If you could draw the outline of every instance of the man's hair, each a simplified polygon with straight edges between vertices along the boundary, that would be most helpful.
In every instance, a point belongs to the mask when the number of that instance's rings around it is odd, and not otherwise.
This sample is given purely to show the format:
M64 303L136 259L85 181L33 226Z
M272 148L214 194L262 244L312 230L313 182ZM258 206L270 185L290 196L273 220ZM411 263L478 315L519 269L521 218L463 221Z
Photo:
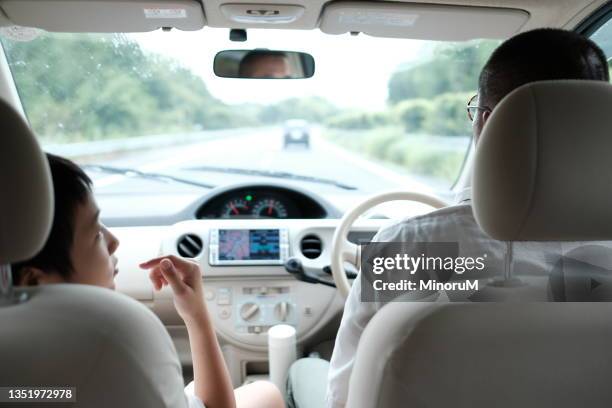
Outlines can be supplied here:
M283 51L273 51L260 49L256 49L248 52L241 60L239 66L239 76L244 77L248 77L252 74L254 65L256 64L258 60L269 57L282 58L287 58L287 53Z
M569 79L598 80L609 81L609 69L605 54L593 41L574 32L557 29L537 29L514 36L499 46L492 54L480 74L479 81L480 103L492 108L513 90L527 83L546 80Z
M70 276L73 270L70 254L74 238L75 218L77 206L86 202L87 196L91 191L92 181L76 164L68 160L51 154L46 154L51 172L54 194L54 213L51 231L42 250L32 258L12 265L13 282L19 282L21 278L21 272L24 267L34 267L48 273L54 272L66 277Z

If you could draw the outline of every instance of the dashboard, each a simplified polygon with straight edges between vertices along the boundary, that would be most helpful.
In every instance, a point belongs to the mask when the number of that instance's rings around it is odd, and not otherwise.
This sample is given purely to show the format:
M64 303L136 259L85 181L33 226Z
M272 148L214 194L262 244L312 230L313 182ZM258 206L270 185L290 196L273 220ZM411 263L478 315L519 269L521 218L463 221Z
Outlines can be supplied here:
M296 329L297 341L306 348L326 339L328 328L336 330L345 303L334 288L299 281L283 267L290 257L299 260L305 272L325 280L332 279L326 271L331 261L332 240L342 213L325 198L294 185L268 182L259 184L237 184L215 188L187 204L179 211L163 218L143 217L142 225L134 225L134 217L130 218L130 225L114 225L112 231L122 243L117 250L120 272L115 279L119 291L147 305L161 320L168 329L183 365L191 364L186 328L175 310L171 289L167 288L154 292L148 276L136 267L142 261L164 253L189 258L200 266L204 281L204 296L227 362L233 384L237 386L250 376L261 374L261 365L267 362L267 330L276 324L289 324ZM348 238L354 243L370 239L388 220L376 218L361 218L354 223Z
M102 221L108 227L169 226L185 220L220 220L229 219L233 220L314 219L340 219L343 213L333 204L318 194L294 184L274 182L256 183L251 182L220 186L211 189L202 194L161 194L157 192L130 196L128 206L125 194L96 194L96 199L102 210ZM153 201L157 205L150 205Z
M310 219L325 218L329 216L328 211L318 202L310 196L296 190L278 186L250 186L226 191L206 201L196 212L196 219L217 219L221 218L244 219Z

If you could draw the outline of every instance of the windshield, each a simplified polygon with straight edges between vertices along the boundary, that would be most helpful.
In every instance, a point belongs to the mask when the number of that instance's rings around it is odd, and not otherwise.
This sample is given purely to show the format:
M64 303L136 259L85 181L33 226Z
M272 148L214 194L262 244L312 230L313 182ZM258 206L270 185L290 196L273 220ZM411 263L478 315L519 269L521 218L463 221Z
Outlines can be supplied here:
M265 30L248 30L248 42L230 42L228 30L207 28L197 32L163 31L134 34L53 34L40 32L38 37L27 42L1 39L26 113L33 128L47 150L89 165L88 171L102 174L96 186L119 194L133 192L133 187L121 190L121 178L146 172L171 175L165 181L194 180L188 188L204 188L248 181L256 177L288 179L319 193L337 189L370 193L394 188L448 190L456 180L471 142L471 124L466 115L466 103L476 91L478 72L498 42L488 41L450 43L344 35L332 36L318 32ZM215 77L212 63L216 52L226 49L252 49L257 48L309 52L316 61L315 75L308 79L231 79Z

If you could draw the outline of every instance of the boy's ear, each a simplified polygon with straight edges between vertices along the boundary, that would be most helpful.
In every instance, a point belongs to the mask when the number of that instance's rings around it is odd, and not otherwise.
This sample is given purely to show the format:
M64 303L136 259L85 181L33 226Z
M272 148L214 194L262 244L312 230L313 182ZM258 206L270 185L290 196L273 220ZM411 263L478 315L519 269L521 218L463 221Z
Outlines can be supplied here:
M43 274L42 270L32 267L23 267L18 275L19 277L17 282L14 282L14 285L21 286L36 286L40 284L41 275Z
M21 269L19 276L19 282L14 282L15 285L20 286L35 286L43 284L54 283L60 283L64 281L58 274L54 273L45 273L40 269L33 267L28 266Z

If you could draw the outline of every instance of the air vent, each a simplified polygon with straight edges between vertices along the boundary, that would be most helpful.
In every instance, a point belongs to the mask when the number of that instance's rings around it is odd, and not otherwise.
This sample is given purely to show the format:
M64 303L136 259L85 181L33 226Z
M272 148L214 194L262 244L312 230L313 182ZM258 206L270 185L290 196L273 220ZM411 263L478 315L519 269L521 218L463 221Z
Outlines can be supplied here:
M322 243L321 239L317 236L313 235L306 235L301 241L300 245L301 249L301 253L307 258L311 259L315 259L319 257L322 251Z
M177 243L177 249L179 254L183 257L190 258L194 258L198 256L202 252L203 246L202 240L199 236L192 234L186 234L179 239Z

